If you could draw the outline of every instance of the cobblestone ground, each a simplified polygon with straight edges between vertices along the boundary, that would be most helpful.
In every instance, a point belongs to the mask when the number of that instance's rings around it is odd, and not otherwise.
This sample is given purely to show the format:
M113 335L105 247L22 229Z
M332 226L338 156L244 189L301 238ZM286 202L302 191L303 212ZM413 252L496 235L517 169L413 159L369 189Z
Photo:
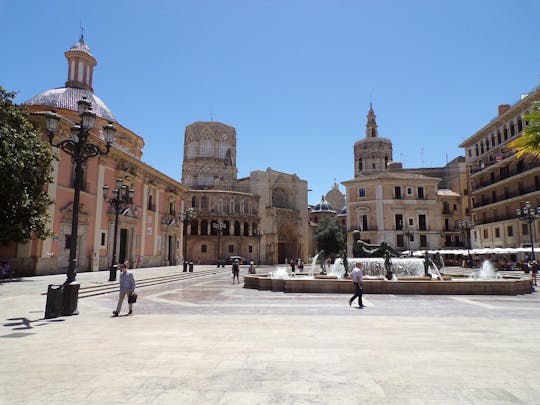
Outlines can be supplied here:
M138 289L139 298L132 316L110 317L116 305L117 292L79 299L79 316L43 320L47 284L63 282L63 276L34 277L0 284L0 344L1 367L0 404L74 403L79 404L153 403L158 404L262 404L277 403L358 404L362 403L391 404L535 404L540 403L540 372L538 367L540 328L540 298L537 293L520 296L421 296L365 295L365 310L348 306L348 294L292 294L244 289L241 284L233 284L229 268L203 275L210 267L200 266L194 270L202 277L183 278L181 273L178 281ZM108 272L78 274L81 287L107 284ZM180 273L178 268L134 269L136 279Z

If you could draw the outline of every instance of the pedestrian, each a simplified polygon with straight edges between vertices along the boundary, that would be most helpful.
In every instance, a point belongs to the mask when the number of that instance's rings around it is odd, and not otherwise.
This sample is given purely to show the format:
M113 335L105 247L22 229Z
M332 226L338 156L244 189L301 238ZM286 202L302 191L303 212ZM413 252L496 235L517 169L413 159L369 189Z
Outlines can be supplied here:
M239 262L236 258L233 263L232 265L233 283L233 284L235 283L235 279L237 280L237 284L239 284Z
M304 263L303 263L302 259L298 259L298 266L299 272L303 272L304 267Z
M534 259L531 263L531 267L532 279L534 286L537 286L537 276L538 268L539 266L537 261L535 260Z
M361 262L356 262L355 268L351 274L351 278L353 281L355 292L353 296L349 300L349 305L351 306L353 302L358 296L359 308L364 308L362 300L362 293L363 281L362 268L363 266Z
M248 269L248 273L251 274L256 274L256 268L253 261L252 262L251 260L250 265Z
M117 309L113 312L113 316L116 317L119 315L125 297L135 292L135 282L134 277L132 272L128 270L125 264L120 265L120 288ZM129 310L128 315L132 314L132 303L129 303Z
M295 263L294 259L291 259L290 261L291 269L292 273L295 273Z

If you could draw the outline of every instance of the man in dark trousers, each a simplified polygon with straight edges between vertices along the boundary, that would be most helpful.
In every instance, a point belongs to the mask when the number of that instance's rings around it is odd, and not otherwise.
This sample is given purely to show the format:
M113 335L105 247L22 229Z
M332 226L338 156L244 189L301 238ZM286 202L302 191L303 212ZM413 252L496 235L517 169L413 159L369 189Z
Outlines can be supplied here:
M125 264L122 264L120 268L121 271L120 276L120 289L118 302L117 307L115 311L113 311L113 316L116 317L119 315L124 299L127 296L134 292L135 288L135 281L132 272L128 270ZM129 303L129 310L128 314L131 315L132 313L132 303Z
M357 261L355 268L351 273L351 278L353 281L355 292L353 296L349 300L349 305L351 306L353 302L358 296L359 308L364 308L362 300L362 295L363 277L362 270L363 264Z

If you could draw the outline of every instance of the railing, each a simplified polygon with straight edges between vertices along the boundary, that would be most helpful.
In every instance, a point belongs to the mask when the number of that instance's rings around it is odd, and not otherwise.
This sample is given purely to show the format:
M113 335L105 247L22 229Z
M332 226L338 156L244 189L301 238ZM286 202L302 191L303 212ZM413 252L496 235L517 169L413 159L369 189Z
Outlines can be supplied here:
M473 208L479 208L488 205L504 201L512 198L519 197L525 194L531 193L539 190L540 188L535 186L528 187L523 187L519 190L512 192L505 193L504 197L492 199L493 198L487 198L483 199L479 202L477 201L473 204Z
M501 181L533 169L540 167L540 162L533 162L531 163L527 163L522 165L518 168L509 171L508 174L502 176L498 175L492 177L488 180L478 183L471 191L476 191L480 189L491 185Z

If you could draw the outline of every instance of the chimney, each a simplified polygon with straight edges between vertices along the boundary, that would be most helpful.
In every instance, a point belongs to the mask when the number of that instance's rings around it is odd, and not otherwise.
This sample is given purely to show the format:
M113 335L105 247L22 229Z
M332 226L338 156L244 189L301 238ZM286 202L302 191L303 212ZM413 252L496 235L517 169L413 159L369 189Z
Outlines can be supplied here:
M498 116L500 116L504 114L504 113L510 109L510 105L508 104L503 104L498 106Z

